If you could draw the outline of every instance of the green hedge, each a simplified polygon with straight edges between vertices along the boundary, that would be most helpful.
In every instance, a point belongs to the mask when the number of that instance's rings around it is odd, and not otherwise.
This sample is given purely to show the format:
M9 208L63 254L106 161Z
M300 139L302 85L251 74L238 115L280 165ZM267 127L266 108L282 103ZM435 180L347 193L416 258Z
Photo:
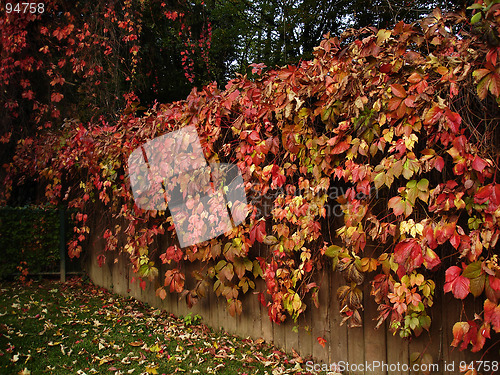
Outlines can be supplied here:
M17 208L7 207L1 207L0 213L0 280L11 274L19 272L17 268L23 261L27 263L27 267L30 273L49 272L55 272L59 270L59 230L60 226L58 210L54 208L44 208L22 207Z

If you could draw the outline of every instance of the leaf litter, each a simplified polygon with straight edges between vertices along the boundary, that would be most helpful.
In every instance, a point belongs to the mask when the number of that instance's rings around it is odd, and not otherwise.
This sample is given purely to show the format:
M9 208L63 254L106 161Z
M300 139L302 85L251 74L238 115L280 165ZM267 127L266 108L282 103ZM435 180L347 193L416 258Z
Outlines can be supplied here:
M202 323L186 323L183 319L151 307L130 297L123 297L75 277L64 284L46 279L28 286L17 282L0 282L0 374L75 374L79 375L102 374L122 375L129 374L145 375L150 374L223 374L260 375L309 374L302 368L304 360L297 354L287 355L261 339L255 340L241 338L222 332L215 332Z

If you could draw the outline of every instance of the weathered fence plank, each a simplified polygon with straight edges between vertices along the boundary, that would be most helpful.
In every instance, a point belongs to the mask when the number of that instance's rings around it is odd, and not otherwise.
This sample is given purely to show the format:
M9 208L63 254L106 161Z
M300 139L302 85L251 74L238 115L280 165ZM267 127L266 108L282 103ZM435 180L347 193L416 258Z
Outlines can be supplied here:
M364 345L365 361L370 364L385 358L386 361L387 355L386 351L387 341L386 335L380 334L380 331L386 332L386 327L384 323L377 331L375 328L377 324L376 318L378 314L377 310L378 306L370 295L370 287L367 283L363 290L364 294L365 308L363 327L363 337L371 339L364 340ZM385 371L375 371L378 373L385 374ZM370 374L369 370L364 373Z

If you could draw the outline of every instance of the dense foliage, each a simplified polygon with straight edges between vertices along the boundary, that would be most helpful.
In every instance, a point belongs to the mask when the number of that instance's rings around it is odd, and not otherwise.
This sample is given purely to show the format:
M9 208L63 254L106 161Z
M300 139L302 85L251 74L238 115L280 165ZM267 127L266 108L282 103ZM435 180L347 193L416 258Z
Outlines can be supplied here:
M59 216L57 210L25 207L21 208L2 207L0 211L0 249L2 249L2 261L0 265L0 279L19 272L23 280L28 273L51 272L59 269Z
M35 178L46 183L46 199L57 204L61 199L78 210L75 239L69 244L70 256L79 256L90 229L87 220L98 203L127 225L112 224L103 232L107 249L98 259L103 263L109 250L126 252L140 278L155 280L159 270L154 258L171 265L156 293L163 299L167 291L183 293L190 305L205 295L211 279L216 293L226 299L231 314L242 313L241 295L254 288L256 279L264 278L267 291L258 295L274 322L283 322L287 315L296 320L311 304L318 304L318 289L314 274L324 266L341 272L347 282L337 292L344 320L352 326L361 325L362 284L370 282L372 295L379 306L379 324L389 319L391 329L405 337L427 330L432 322L428 312L432 306L438 274L445 273L444 289L459 300L483 298L485 310L455 325L453 346L482 350L491 331L500 332L500 268L498 257L500 185L496 182L499 158L496 125L500 92L499 48L500 6L496 1L478 1L473 7L472 21L462 12L443 15L438 9L418 24L399 23L392 29L347 30L340 38L327 36L315 50L313 60L262 73L263 65L253 64L254 80L239 75L222 90L214 84L192 91L186 100L164 105L155 104L142 116L136 116L132 102L116 123L97 121L86 125L68 120L61 131L48 129L43 137L22 139L18 144L15 161L9 166L9 180ZM126 169L127 158L134 149L152 138L188 125L197 127L207 160L236 163L243 174L252 203L247 221L222 237L183 250L174 245L165 250L157 247L156 237L168 233L175 237L171 217L165 212L140 210L133 201ZM182 264L195 261L201 267L190 277L198 281L188 288ZM208 213L199 212L193 221L203 222ZM126 242L118 247L119 237Z

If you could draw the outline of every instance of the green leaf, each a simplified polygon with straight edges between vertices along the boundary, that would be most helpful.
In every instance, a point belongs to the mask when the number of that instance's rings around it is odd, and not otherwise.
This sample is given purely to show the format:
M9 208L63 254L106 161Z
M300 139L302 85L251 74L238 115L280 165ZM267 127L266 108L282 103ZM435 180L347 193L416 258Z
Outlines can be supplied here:
M483 274L478 277L471 279L470 284L470 290L474 297L478 297L483 293L485 286L486 280L486 276L487 275Z
M417 186L418 190L422 191L426 191L428 190L429 182L427 179L421 179L417 184Z
M480 21L482 16L483 15L479 12L475 14L471 19L471 24L473 25Z
M422 328L428 331L430 327L431 323L431 319L428 315L424 315L419 317L420 325Z
M480 276L482 272L482 270L481 266L482 262L478 261L477 261L468 265L465 269L462 276L472 279L476 278Z
M338 255L342 250L342 248L338 246L334 245L330 245L325 251L325 255L332 258L338 257Z
M469 10L474 10L483 8L483 5L478 3L476 3L466 8Z
M417 181L415 180L411 180L409 181L408 181L406 185L408 189L412 189L416 187L417 185Z

